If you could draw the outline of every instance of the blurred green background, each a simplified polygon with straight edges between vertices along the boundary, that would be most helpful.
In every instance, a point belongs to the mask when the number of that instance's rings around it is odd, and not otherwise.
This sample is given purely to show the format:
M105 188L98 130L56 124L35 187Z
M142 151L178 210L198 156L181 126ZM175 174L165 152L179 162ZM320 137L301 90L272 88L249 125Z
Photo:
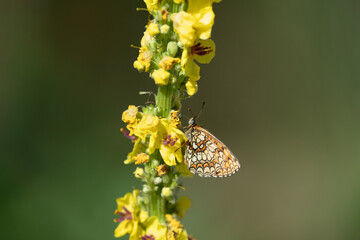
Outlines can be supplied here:
M184 102L184 109L189 106L197 113L203 100L208 102L198 122L224 141L240 160L242 167L235 176L224 179L204 179L197 177L183 181L186 188L185 194L191 197L193 204L183 222L188 231L200 239L278 240L317 239L360 239L360 0L331 0L325 1L303 0L284 1L246 0L226 0L215 5L216 23L213 29L213 38L217 45L217 54L211 64L202 66L198 95ZM112 222L115 200L139 184L133 177L134 166L125 166L122 162L132 145L119 131L122 111L130 104L142 105L147 97L137 95L139 90L155 91L154 83L145 73L139 74L132 66L138 51L128 46L139 44L147 19L147 12L137 12L135 8L144 6L143 1L17 0L1 0L0 5L0 120L1 137L0 168L0 238L5 240L20 239L87 240L112 239L116 224Z

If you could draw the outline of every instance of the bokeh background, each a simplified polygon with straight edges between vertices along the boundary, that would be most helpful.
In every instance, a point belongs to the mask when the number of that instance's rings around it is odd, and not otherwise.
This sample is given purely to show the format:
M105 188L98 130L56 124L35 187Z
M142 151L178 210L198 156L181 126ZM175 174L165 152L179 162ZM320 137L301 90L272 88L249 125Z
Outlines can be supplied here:
M240 160L242 167L235 176L225 179L202 179L198 177L184 180L186 188L185 194L191 197L193 205L183 222L188 231L200 239L278 240L301 239L351 240L360 238L360 36L360 0L333 0L325 1L303 0L283 1L251 0L225 0L215 5L216 23L213 29L213 38L217 45L217 54L211 64L202 66L198 95L183 102L184 108L191 107L196 113L204 100L207 104L198 122L226 143ZM132 66L138 52L129 45L138 45L147 20L147 12L137 12L134 8L145 6L141 0L131 1L112 0L100 1L60 0L0 0L0 128L1 132L0 173L0 238L6 240L31 239L63 239L112 240L116 224L112 222L115 200L139 184L133 177L134 166L126 166L122 163L132 146L119 131L122 111L130 104L142 105L147 97L137 95L139 90L156 91L153 82L146 73L139 74Z

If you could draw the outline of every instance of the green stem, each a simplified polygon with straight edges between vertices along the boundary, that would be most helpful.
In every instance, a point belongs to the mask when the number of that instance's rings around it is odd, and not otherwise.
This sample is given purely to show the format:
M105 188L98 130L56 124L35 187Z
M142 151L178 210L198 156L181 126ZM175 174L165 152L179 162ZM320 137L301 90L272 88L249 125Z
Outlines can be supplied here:
M159 109L159 116L165 118L167 118L169 115L171 110L172 104L172 99L173 89L171 83L170 83L167 85L158 87L158 93L156 97L156 105Z
M167 118L170 113L172 105L173 91L172 85L170 84L163 86L159 86L157 95L156 96L156 106L159 110L158 114L160 117ZM150 212L152 216L156 216L162 223L166 223L165 216L165 202L161 195L162 188L162 184L159 184L158 189L155 190L155 183L150 183L151 192L150 193ZM161 154L157 150L153 155L153 157L161 162ZM154 171L157 168L151 163L151 167Z
M152 216L156 216L159 220L160 222L165 224L166 220L165 219L165 203L163 199L162 200L161 192L162 188L161 187L160 188L161 184L157 190L155 190L155 185L153 181L152 183L150 183L151 192L150 193L150 213ZM156 151L153 156L156 157L153 159L157 159L161 158L160 152ZM152 164L151 163L151 168L155 170L157 168Z

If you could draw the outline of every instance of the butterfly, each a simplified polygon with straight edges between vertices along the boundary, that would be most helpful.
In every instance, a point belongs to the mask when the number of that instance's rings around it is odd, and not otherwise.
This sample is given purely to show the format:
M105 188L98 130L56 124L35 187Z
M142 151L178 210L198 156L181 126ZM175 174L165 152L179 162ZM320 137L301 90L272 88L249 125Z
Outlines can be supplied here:
M185 153L185 163L193 174L197 174L201 177L227 177L232 175L239 170L240 164L238 160L230 150L218 139L208 131L195 123L195 116L189 120L189 124L186 128L185 134L188 140Z

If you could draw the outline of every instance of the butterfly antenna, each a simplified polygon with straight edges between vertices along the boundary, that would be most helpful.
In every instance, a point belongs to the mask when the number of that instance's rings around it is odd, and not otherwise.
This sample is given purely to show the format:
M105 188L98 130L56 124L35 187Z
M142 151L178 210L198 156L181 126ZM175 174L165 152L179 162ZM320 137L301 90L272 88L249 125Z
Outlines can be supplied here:
M199 114L194 118L196 119L200 116L204 108L205 102L206 101L204 101L201 108Z
M183 116L187 118L189 121L190 117L186 116L188 115L183 114L180 116Z
M188 107L188 111L192 114L193 118L196 118L191 109L189 108Z

